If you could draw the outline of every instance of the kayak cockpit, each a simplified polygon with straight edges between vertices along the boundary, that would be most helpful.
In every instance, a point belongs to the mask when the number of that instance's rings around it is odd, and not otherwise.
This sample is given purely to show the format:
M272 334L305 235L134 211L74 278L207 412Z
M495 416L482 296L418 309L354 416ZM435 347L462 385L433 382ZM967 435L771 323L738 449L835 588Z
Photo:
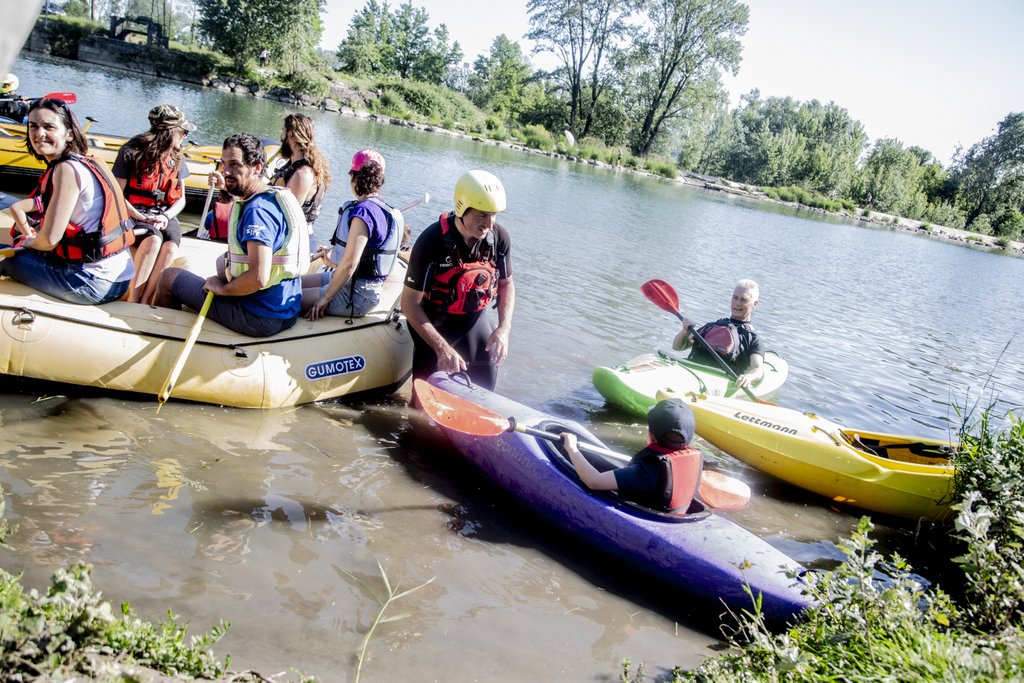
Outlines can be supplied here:
M858 450L877 457L905 463L948 466L954 450L951 444L935 441L924 441L894 438L890 436L865 433L850 429L842 429L838 432L846 443Z
M704 519L710 514L708 508L695 497L685 511L667 512L650 508L624 498L614 491L591 491L583 483L560 443L538 438L537 443L547 457L562 470L564 474L578 486L593 496L603 500L631 515L647 519L671 523L692 522ZM568 432L576 435L579 441L603 448L606 446L588 433L556 421L544 421L536 427L541 430L555 433ZM593 451L584 451L583 456L600 471L607 471L621 466L621 464Z

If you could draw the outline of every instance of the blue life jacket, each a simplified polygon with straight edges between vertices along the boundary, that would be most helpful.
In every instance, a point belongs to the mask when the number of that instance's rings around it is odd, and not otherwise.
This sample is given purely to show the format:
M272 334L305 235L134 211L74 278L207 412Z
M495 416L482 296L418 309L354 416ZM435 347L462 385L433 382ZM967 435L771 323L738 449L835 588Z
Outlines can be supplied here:
M362 254L353 278L370 279L385 279L389 276L397 258L401 237L401 231L398 227L394 208L376 197L370 197L365 199L348 201L339 210L339 221L335 232L330 241L332 245L347 246L352 210L357 206L365 202L372 202L382 209L387 219L387 232L383 243L377 248L368 243Z

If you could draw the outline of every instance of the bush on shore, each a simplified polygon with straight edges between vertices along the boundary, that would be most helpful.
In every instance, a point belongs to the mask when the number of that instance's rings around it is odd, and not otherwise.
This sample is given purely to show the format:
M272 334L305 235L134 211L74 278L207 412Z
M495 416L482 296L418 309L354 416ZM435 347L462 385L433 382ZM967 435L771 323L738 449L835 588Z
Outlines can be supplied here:
M808 612L802 621L781 634L770 631L756 610L739 615L730 653L707 661L693 671L674 670L673 682L788 681L796 683L827 681L863 682L887 680L912 681L1019 681L1024 665L1024 515L1024 422L1010 415L1010 429L996 433L987 411L972 430L962 430L960 446L955 456L954 507L958 514L951 532L951 554L963 572L955 599L938 587L926 588L901 557L882 558L873 548L871 520L863 518L851 538L839 545L847 559L836 570L818 575L809 592L820 605Z

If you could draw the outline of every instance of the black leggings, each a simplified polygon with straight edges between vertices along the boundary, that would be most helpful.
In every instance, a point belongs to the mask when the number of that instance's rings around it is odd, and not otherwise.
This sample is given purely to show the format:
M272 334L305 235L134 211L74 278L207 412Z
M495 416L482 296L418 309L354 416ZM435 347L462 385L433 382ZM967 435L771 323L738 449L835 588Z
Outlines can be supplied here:
M492 390L496 387L498 366L490 360L486 345L490 335L497 326L496 314L491 308L479 313L467 315L448 315L437 321L432 321L438 331L459 354L468 366L467 373L474 384ZM414 344L413 377L424 379L437 370L437 353L409 326Z

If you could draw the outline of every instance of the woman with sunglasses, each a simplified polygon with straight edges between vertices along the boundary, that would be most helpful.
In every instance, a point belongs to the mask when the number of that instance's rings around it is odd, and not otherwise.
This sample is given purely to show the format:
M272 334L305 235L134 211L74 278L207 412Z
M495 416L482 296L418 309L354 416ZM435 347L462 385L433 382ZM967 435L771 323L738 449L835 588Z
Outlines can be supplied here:
M38 186L28 198L15 203L8 209L15 223L17 254L0 262L0 273L61 300L78 304L101 304L122 298L128 290L134 270L129 246L132 242L132 225L127 204L116 181L104 163L88 156L87 143L73 115L62 101L44 98L33 103L28 111L27 151L47 165Z
M136 275L130 288L128 302L152 303L161 274L172 262L180 245L182 231L177 217L186 205L185 180L190 174L181 150L186 136L197 127L188 121L180 108L163 103L149 111L150 130L132 138L121 147L113 164L112 171L132 208L132 217L148 232L137 237L134 252Z

